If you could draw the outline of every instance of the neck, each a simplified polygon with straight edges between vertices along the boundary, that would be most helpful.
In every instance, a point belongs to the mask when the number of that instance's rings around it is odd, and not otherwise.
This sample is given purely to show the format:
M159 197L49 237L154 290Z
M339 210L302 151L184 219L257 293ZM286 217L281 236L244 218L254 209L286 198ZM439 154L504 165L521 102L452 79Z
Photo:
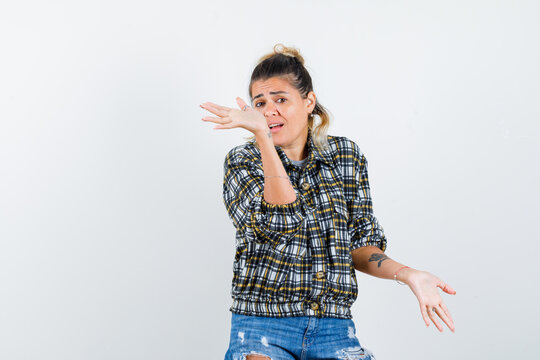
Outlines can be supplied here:
M307 130L305 134L299 141L294 143L287 146L282 146L282 149L290 160L294 160L297 161L305 159L308 155L307 136Z

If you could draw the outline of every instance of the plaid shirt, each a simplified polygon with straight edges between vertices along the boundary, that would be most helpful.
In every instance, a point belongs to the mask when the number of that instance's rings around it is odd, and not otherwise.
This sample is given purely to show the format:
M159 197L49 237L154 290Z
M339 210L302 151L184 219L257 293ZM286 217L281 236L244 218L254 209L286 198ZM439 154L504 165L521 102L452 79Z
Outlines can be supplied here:
M315 316L319 317L352 318L350 309L358 294L357 283L351 253L354 248L373 245L385 250L386 238L382 228L373 214L367 170L367 161L357 144L345 137L328 136L329 148L324 150L315 147L309 131L308 136L308 158L304 169L292 163L280 147L276 148L298 198L292 203L281 205L267 203L264 199L264 175L260 151L252 140L229 151L224 162L223 198L226 209L236 229L236 252L233 267L233 276L231 293L233 301L230 311L245 315L280 317L293 316Z

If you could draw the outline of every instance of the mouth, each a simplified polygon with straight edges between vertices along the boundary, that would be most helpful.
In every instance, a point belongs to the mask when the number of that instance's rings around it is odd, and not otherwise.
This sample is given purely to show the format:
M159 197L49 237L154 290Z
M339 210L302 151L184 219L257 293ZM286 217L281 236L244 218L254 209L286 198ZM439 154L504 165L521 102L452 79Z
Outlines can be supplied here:
M284 125L284 124L277 123L273 123L268 126L272 133L274 133L279 132Z

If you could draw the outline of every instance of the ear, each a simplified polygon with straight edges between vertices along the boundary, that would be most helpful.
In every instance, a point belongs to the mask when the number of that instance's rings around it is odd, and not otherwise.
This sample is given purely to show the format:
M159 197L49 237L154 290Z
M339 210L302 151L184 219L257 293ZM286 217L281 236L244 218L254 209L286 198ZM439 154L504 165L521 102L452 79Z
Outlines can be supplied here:
M306 105L306 109L310 114L314 110L316 103L316 96L314 92L312 91L311 91L307 94L307 98L305 100Z

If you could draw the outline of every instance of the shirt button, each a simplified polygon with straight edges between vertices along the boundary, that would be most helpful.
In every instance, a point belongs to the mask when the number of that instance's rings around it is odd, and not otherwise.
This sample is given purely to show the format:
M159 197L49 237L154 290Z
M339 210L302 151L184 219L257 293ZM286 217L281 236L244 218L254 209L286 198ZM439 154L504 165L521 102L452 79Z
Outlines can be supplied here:
M325 277L324 272L321 271L316 273L316 278L319 279L323 279Z
M312 303L310 306L312 310L317 310L319 307L320 306L316 303Z
M303 184L302 182L302 186L301 184L303 190L308 190L310 188L310 184L306 182L304 182Z

